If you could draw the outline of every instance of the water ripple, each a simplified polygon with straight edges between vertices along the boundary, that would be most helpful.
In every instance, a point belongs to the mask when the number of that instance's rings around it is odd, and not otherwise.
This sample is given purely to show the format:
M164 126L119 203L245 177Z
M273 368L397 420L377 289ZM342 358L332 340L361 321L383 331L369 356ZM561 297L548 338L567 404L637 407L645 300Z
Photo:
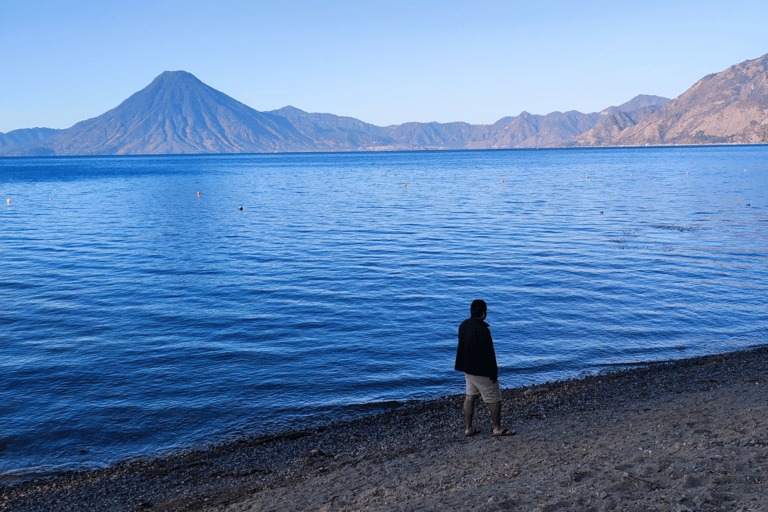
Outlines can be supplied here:
M99 466L123 458L204 444L237 433L256 433L298 425L364 404L461 392L461 378L453 370L457 327L475 297L486 299L504 386L513 386L602 371L621 366L738 349L768 342L768 323L763 304L768 282L766 223L768 219L768 148L755 147L349 154L0 159L0 191L14 203L0 209L0 421L1 473Z

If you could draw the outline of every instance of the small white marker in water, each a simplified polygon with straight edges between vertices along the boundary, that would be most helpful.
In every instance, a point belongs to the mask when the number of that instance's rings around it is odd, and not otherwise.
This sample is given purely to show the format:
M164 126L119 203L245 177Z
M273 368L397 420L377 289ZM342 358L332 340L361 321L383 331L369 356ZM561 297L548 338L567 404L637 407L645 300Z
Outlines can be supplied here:
M11 205L12 201L9 197L7 200L7 205Z

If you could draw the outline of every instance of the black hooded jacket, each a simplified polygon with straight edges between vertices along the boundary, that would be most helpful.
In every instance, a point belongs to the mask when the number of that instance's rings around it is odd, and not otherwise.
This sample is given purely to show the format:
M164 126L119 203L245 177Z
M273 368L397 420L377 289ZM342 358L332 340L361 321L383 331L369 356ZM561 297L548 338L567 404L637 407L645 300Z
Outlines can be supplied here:
M488 324L479 318L470 317L460 325L458 334L459 340L455 365L455 370L472 375L489 377L493 380L498 380L498 368L492 339Z

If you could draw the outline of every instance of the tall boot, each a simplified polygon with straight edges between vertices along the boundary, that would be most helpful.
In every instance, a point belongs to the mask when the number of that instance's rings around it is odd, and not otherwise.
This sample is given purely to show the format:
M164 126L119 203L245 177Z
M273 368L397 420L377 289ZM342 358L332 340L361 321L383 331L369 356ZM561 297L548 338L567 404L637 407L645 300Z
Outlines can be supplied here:
M495 431L501 431L502 428L500 419L501 415L501 401L489 404L488 404L490 412L492 424Z
M469 395L465 397L463 408L463 412L465 427L467 432L471 432L473 428L474 401L474 396L470 397Z

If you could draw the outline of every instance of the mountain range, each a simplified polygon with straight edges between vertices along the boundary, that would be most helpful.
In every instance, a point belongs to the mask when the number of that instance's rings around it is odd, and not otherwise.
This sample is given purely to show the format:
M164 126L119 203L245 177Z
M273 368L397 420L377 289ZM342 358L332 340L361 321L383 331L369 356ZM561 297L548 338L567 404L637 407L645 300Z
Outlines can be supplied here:
M444 123L411 123L382 127L348 117L306 112L291 106L267 112L260 112L208 86L189 73L183 71L165 72L110 111L62 130L43 128L19 129L0 135L0 156L240 153L476 149L633 145L739 143L768 143L768 54L703 78L674 100L657 96L639 95L624 104L593 113L573 111L536 115L525 112L513 117L505 117L490 125L474 125L462 122Z

